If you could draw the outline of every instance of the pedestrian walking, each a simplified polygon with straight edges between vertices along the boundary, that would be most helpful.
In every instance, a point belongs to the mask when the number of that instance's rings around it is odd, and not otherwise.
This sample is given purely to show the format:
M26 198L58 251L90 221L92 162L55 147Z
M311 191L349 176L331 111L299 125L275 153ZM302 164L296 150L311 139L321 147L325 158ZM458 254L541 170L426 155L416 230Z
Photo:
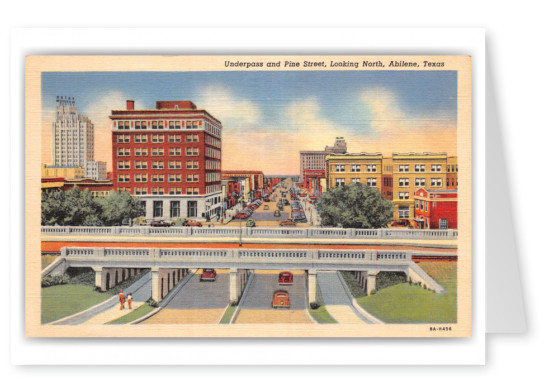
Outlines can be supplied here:
M128 308L131 309L132 295L130 291L127 296Z
M120 306L120 310L122 310L124 307L125 297L123 291L124 290L120 290L119 297Z

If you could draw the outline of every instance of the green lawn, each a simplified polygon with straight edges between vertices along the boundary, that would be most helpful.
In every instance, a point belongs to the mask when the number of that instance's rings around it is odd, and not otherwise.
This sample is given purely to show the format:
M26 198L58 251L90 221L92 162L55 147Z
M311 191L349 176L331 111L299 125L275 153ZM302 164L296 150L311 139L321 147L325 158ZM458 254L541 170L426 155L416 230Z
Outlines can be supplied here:
M324 305L323 305L318 308L314 310L310 308L308 310L311 316L319 323L323 324L338 323L331 316Z
M59 255L42 255L41 258L41 268L42 270L52 263L58 256Z
M155 309L155 308L146 303L145 303L139 307L131 312L121 317L111 321L106 324L126 324L138 319Z
M43 288L41 290L42 303L41 308L41 319L42 323L47 323L74 314L91 307L111 297L111 294L96 292L93 286L68 284Z
M230 321L237 308L237 306L230 306L232 305L228 306L220 322L220 324L229 324Z
M380 290L374 295L357 298L358 303L367 311L387 323L457 323L457 290L456 263L426 263L418 264L448 291L440 295L426 290L419 286L406 283L397 284Z

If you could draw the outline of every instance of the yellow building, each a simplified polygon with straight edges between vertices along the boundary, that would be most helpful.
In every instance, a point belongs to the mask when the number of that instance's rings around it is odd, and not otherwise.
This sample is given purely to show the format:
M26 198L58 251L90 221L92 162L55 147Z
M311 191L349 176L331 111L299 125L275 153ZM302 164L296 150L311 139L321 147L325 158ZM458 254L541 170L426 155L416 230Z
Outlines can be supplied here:
M381 192L382 186L382 164L383 158L381 153L349 153L345 154L333 154L327 155L325 159L326 185L328 190L340 186L350 185L352 183L358 183L376 188Z
M85 171L83 167L77 166L48 166L45 164L41 164L41 178L54 178L77 179L82 179L85 175Z
M414 191L419 188L424 188L428 190L439 190L446 189L447 159L447 153L392 153L393 177L393 201L395 205L394 215L394 219L408 219L412 224L414 217Z
M458 170L457 157L448 157L447 171L446 186L447 189L457 189L458 185Z

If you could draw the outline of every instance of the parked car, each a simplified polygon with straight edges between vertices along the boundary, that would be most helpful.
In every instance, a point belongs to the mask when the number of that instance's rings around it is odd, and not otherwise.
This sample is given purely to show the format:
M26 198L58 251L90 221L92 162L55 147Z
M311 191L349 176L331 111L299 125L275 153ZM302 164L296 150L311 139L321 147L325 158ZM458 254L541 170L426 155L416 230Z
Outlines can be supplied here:
M277 291L273 293L272 307L275 308L290 308L290 301L288 292L284 291Z
M213 269L203 269L202 273L200 277L200 281L215 281L216 279L216 271Z
M274 217L280 217L281 215L281 213L279 209L276 209L274 212Z
M256 225L255 220L253 219L248 219L246 223L246 227L255 227Z
M400 219L392 222L391 225L393 227L406 227L410 228L412 227L410 221L407 219Z
M153 220L151 224L151 226L156 227L169 227L173 224L172 223L167 221L161 220Z
M286 206L290 205L289 199L288 201L286 198L283 200L284 205Z
M185 226L195 226L202 227L202 223L195 220L189 219L188 219L185 224Z
M134 226L143 226L147 225L147 221L145 217L136 217L138 218L134 218L133 223Z
M284 271L279 273L278 281L279 285L292 285L293 283L293 275L291 272L287 271Z
M264 205L264 209L263 207L264 210L269 210L269 205Z
M287 219L285 220L281 220L279 223L279 225L283 227L286 226L296 226L296 222L291 219Z

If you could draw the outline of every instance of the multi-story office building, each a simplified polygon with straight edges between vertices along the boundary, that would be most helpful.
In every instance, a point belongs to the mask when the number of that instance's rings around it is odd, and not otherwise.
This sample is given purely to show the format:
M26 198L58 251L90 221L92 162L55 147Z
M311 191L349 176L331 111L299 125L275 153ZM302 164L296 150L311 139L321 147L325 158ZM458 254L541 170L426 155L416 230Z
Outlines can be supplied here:
M85 177L96 180L106 180L107 178L106 162L96 161L87 161L85 169Z
M134 101L128 100L126 110L113 110L110 118L112 122L113 183L116 191L127 191L139 197L145 202L146 218L171 220L181 217L199 219L212 218L222 213L221 175L222 123L203 109L199 109L190 101L157 101L155 109L135 109Z
M78 113L75 103L73 98L63 97L58 97L57 101L58 103L55 120L52 125L52 154L54 166L65 166L70 167L79 166L85 169L86 161L94 161L94 125L90 119L84 115Z
M383 157L381 153L349 153L347 154L331 154L326 156L325 174L327 181L327 188L329 189L341 186L345 186L354 183L358 183L376 188L380 191L382 190L382 168Z
M300 151L300 181L303 182L304 180L304 170L321 170L325 169L325 157L330 154L347 153L347 146L346 142L343 137L337 137L333 146L326 146L324 151Z
M393 175L393 201L395 205L394 219L407 219L413 222L414 214L414 193L416 189L423 188L430 191L446 189L447 153L392 153Z

